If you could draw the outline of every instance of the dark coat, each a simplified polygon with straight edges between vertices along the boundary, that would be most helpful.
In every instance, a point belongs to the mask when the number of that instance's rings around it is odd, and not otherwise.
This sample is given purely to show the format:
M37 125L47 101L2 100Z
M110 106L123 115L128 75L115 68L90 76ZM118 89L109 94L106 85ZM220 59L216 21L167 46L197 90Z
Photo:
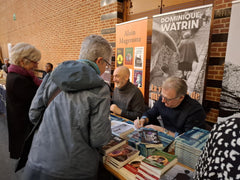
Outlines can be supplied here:
M16 159L20 157L20 154L24 140L27 135L30 131L33 126L29 119L28 112L29 114L29 109L33 98L36 92L38 87L33 81L31 77L22 76L22 75L15 73L11 72L7 74L6 87L6 95L7 113L7 117L9 136L9 146L10 158Z

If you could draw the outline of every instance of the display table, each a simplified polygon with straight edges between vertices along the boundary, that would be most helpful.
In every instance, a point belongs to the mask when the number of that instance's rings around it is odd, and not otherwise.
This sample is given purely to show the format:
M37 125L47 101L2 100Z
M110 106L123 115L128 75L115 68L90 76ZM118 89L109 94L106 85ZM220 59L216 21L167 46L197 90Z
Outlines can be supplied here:
M122 176L123 175L121 175L116 171L110 167L108 165L104 164L105 169L109 171L111 173L116 177L121 180L127 180L127 178ZM193 171L195 170L185 165L178 162L177 164L191 171Z

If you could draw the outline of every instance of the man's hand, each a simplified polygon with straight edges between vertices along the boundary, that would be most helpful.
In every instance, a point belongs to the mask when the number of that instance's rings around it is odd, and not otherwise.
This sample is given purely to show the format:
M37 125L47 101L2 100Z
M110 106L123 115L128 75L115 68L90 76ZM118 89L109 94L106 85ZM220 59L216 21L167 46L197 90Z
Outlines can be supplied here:
M150 125L145 126L145 128L149 128L162 132L164 132L164 128L160 126L150 124Z
M145 128L149 128L162 132L167 134L173 137L175 137L175 133L167 130L167 129L164 128L160 126L150 124L150 125L145 126Z
M139 119L141 120L137 119L135 121L134 119L134 124L137 129L143 127L145 122L145 119Z
M110 111L111 111L116 114L121 115L122 111L116 104L112 104L110 107Z

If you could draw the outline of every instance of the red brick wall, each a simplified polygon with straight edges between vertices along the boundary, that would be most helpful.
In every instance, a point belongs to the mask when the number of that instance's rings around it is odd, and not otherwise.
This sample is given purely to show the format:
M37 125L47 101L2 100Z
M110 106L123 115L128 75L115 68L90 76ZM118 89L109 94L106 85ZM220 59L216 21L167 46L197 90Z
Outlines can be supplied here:
M222 79L223 79L224 65L224 61L222 62L216 62L216 60L224 60L225 58L227 43L227 36L229 29L230 17L230 13L232 4L232 0L215 0L214 3L214 10L213 8L214 13L213 22L212 26L211 33L212 40L210 44L209 61L209 65L207 71L207 81L210 80L221 83ZM205 90L205 96L204 101L212 102L219 105L221 92L221 87L212 87L207 84ZM206 120L215 123L219 114L219 109L216 107L211 107L211 105L210 104ZM214 64L213 62L212 64L211 60L215 60Z

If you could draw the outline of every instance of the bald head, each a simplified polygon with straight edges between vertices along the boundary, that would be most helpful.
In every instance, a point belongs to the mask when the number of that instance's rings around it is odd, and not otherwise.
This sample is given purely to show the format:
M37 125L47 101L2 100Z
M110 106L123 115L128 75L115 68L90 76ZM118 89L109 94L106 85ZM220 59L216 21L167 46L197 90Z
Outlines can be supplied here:
M130 74L130 72L128 68L124 66L121 66L119 67L114 70L113 77L113 81L115 85L115 87L119 88L119 89L123 87L128 82Z

